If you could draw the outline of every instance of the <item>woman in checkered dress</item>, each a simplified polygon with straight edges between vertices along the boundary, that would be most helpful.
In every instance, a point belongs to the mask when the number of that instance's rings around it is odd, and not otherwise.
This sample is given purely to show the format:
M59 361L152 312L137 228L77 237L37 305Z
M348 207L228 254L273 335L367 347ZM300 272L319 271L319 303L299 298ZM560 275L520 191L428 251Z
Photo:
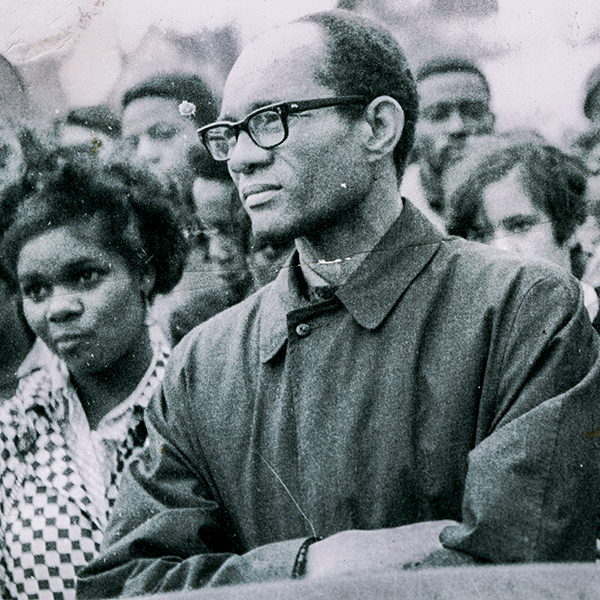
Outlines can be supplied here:
M147 308L156 294L170 292L181 276L188 247L157 183L125 166L101 167L97 164L67 162L41 176L34 186L25 182L11 188L3 200L3 217L11 222L0 249L3 266L17 279L22 296L24 315L39 340L20 370L21 381L15 396L0 408L0 582L3 598L74 598L76 571L98 553L124 465L135 448L144 444L146 433L143 418L144 408L163 375L169 347L148 323Z

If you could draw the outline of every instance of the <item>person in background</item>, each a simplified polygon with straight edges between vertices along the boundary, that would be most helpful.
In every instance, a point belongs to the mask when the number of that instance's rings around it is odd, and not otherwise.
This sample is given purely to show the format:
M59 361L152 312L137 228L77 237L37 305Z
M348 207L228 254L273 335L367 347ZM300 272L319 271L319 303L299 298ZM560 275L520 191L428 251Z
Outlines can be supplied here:
M201 145L197 133L197 128L213 120L217 113L217 101L212 91L202 78L194 74L178 73L167 73L143 81L125 92L122 98L122 131L124 156L135 166L146 169L158 178L169 193L173 207L182 225L190 246L190 250L183 277L171 294L159 298L151 311L165 333L169 336L171 316L183 306L193 304L197 296L215 285L207 255L206 240L197 216L192 190L195 177L194 164L198 155L207 153Z
M193 187L193 193L197 214L200 220L203 234L207 237L207 248L209 259L215 271L218 285L227 297L229 307L245 298L254 290L253 280L246 261L250 246L251 226L250 220L241 203L235 186L224 164L214 161L209 157L197 168L197 175Z
M34 186L25 181L6 189L2 202L2 216L7 225L0 250L3 267L18 284L27 323L52 353L48 360L22 363L18 391L0 408L0 584L3 598L74 598L76 572L99 552L104 530L115 499L125 463L145 439L144 410L163 375L170 350L161 334L147 321L148 306L157 294L169 292L181 277L187 246L176 219L160 193L160 185L124 165L100 166L96 160L79 157L76 163L66 163L38 176Z
M522 260L548 260L581 279L585 270L586 229L584 225L588 217L588 208L586 199L587 173L584 164L577 158L566 154L553 146L540 142L512 142L503 139L495 151L475 152L456 167L454 174L458 182L449 200L448 233L516 253ZM591 285L582 280L585 304L591 318L597 329L600 324L598 317L598 295Z
M274 282L195 329L176 347L163 382L147 413L150 444L129 466L107 533L103 553L79 574L79 599L155 594L203 587L306 577L316 583L335 577L373 577L374 572L464 564L594 560L600 490L600 441L593 434L600 422L600 342L582 305L580 285L556 266L541 262L530 265L486 246L444 236L398 192L418 115L418 93L404 54L391 33L363 16L340 10L309 15L260 36L243 50L227 79L219 119L198 132L215 160L225 161L250 217L255 238L295 243L295 251Z
M445 208L443 178L447 168L463 157L470 139L474 136L489 134L493 131L495 118L490 107L491 94L489 85L482 71L470 59L454 57L439 57L427 62L417 70L416 75L420 107L419 119L417 125L414 152L418 160L406 168L401 187L402 195L408 198L441 230L445 230L444 212Z
M176 209L181 214L184 223L188 221L192 222L195 211L192 195L192 186L195 177L191 159L195 150L204 151L200 146L196 131L200 127L213 120L217 113L217 100L207 84L197 74L171 73L157 76L142 82L125 92L122 98L122 132L126 158L136 166L146 168L166 186L174 186L179 198Z
M252 235L251 221L244 208L238 192L224 164L214 161L210 158L199 164L193 190L198 215L202 224L204 234L207 238L209 257L216 267L223 287L230 299L230 306L247 297L252 292L273 280L286 262L293 249L293 245L286 243L269 243L255 239Z
M56 142L59 146L73 148L81 152L94 154L106 162L115 158L116 154L119 150L118 146L121 134L121 121L107 106L98 105L71 109L66 115L55 122L55 136Z
M193 291L184 302L180 303L170 314L169 327L171 339L174 345L196 326L247 297L254 290L253 281L246 261L250 235L250 224L237 195L237 191L224 165L214 161L204 153L198 153L194 162L196 177L193 186L193 195L202 233L205 239L207 259L204 269L207 275L207 285Z
M170 317L170 333L173 344L177 344L191 329L223 310L243 300L259 288L273 280L293 250L290 245L255 244L251 232L251 221L243 206L236 188L224 163L218 163L203 153L196 156L195 165L196 177L193 187L193 194L197 212L206 241L208 262L205 269L213 276L211 285L199 290L173 311Z
M590 284L595 288L600 288L600 127L596 126L578 136L572 145L572 150L585 164L589 174L587 183L586 196L588 208L588 218L582 229L579 237L584 253L587 257L585 272L582 279Z

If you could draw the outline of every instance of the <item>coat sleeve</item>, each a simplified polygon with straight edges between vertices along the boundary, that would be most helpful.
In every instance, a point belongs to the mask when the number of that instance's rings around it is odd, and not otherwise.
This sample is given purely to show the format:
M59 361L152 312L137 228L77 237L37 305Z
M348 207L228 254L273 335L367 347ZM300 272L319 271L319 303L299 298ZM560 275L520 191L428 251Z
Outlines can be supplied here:
M486 430L479 431L479 441L470 453L462 507L462 522L442 530L441 541L446 549L463 552L480 560L499 563L543 561L577 561L594 559L600 503L600 383L599 338L591 326L577 283L549 277L537 282L517 301L512 297L497 321L497 341L491 351L480 407L482 421Z
M259 582L290 577L295 558L303 539L274 543L246 552L225 510L195 448L186 447L186 424L178 422L168 410L164 395L162 388L151 402L146 415L149 442L143 452L131 462L123 478L118 499L106 532L101 555L78 573L77 598L100 598L125 597L200 588L204 586ZM193 456L194 463L189 462L188 456ZM170 396L169 401L178 400Z

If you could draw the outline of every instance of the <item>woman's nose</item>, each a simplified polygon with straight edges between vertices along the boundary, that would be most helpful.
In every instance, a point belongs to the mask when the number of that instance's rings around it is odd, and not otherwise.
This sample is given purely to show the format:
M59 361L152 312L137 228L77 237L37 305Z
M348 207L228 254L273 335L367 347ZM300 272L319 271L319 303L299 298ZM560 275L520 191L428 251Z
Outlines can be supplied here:
M83 312L84 308L83 302L79 295L57 287L53 292L52 296L47 301L48 303L46 312L48 320L55 322L60 322L80 316Z

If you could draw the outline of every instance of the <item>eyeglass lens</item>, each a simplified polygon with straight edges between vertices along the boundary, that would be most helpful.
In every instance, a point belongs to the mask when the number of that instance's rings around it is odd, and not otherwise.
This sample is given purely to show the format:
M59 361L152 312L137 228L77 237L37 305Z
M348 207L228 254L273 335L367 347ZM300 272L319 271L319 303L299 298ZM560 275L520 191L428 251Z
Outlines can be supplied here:
M268 148L275 146L282 142L285 138L285 130L281 115L276 111L264 111L252 117L247 124L247 130L252 140L261 147ZM208 146L213 157L218 160L227 160L236 144L237 143L238 133L234 127L225 125L213 128L206 132L205 137L205 141Z
M248 123L248 128L253 139L259 146L266 147L274 146L282 142L285 135L285 131L281 115L275 111L265 111L254 116Z

